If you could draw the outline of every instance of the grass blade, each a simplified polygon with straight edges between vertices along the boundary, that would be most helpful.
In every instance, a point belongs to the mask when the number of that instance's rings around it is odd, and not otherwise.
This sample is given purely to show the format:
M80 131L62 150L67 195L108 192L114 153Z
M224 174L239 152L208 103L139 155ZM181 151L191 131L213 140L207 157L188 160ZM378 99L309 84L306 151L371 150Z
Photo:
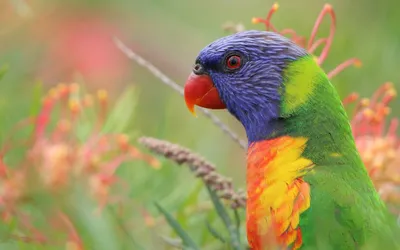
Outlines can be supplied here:
M215 238L223 243L226 243L226 241L224 237L215 229L211 226L211 225L207 220L206 225L208 230L214 238Z
M157 208L164 216L168 223L174 230L178 236L182 239L182 243L184 247L184 249L189 250L199 250L199 248L181 226L178 221L173 218L173 216L160 205L156 202L155 203L155 204Z
M114 219L116 223L120 228L122 232L126 235L126 237L131 243L134 247L134 249L143 250L145 250L145 248L138 243L133 237L125 226L123 221L122 220L119 216L118 217L114 208L109 207L110 215L115 218Z
M234 213L236 225L236 232L238 239L238 240L240 244L240 232L241 222L239 214L238 209L234 209Z
M236 227L233 224L231 218L230 218L228 213L215 192L208 186L206 186L217 213L223 222L227 229L229 233L230 237L230 242L232 249L237 250L241 250L239 236L237 233Z

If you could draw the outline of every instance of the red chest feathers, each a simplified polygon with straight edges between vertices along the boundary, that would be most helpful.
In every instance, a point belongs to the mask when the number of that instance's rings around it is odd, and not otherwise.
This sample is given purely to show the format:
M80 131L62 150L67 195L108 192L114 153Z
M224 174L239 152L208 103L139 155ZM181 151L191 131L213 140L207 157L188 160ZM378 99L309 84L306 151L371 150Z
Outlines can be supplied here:
M247 183L248 187L247 216L247 235L250 246L254 250L274 249L273 247L280 246L285 247L292 246L292 249L298 249L302 244L301 228L299 226L299 215L310 207L310 189L308 184L301 177L313 167L313 163L308 159L301 157L307 143L307 139L302 137L295 138L289 137L280 137L280 138L264 141L254 143L249 146L247 160Z

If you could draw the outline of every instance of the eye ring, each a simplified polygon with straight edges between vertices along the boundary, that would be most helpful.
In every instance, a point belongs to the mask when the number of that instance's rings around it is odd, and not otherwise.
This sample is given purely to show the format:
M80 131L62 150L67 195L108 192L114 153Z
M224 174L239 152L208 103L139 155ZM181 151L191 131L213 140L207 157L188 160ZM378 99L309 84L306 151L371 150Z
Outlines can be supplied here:
M231 55L226 58L226 66L228 70L234 70L239 69L242 65L242 59L240 55L238 55L234 54L236 55Z

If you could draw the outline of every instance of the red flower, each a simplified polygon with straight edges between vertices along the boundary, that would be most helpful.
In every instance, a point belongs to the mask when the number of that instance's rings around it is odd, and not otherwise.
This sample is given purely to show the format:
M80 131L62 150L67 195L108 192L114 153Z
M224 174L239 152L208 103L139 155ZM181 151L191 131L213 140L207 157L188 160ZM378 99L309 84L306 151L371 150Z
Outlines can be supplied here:
M111 188L120 187L124 184L114 173L124 162L136 160L145 160L151 167L159 168L159 162L154 158L141 152L131 143L127 135L105 133L102 129L107 118L109 105L106 91L99 90L96 97L81 92L79 85L75 84L66 85L60 84L49 91L44 98L38 115L22 123L16 128L31 123L34 127L32 137L22 143L29 149L19 165L9 167L4 161L5 156L17 146L10 139L0 153L0 213L4 221L8 221L13 217L18 217L22 223L19 228L26 232L26 236L16 238L26 241L47 242L52 240L47 238L36 229L21 205L25 200L29 200L31 190L40 190L50 194L56 194L60 191L66 191L78 181L87 187L88 194L98 201L100 209L110 203L118 201L117 197L111 192ZM67 229L69 237L67 245L70 249L83 249L79 238L68 216L59 211L56 204L54 204L55 221L61 221L64 225L62 230ZM86 127L87 131L86 135L82 135L81 130ZM125 189L119 189L119 193Z
M400 184L400 139L398 135L398 129L399 121L397 118L389 119L390 110L389 105L396 96L396 92L392 83L389 82L382 85L373 95L370 99L363 99L359 100L358 95L354 93L350 95L343 102L347 106L353 103L356 105L352 117L351 122L353 133L357 147L364 163L376 187L380 193L382 198L394 209L394 207L400 205L400 189L398 188ZM399 213L398 207L394 212Z
M334 11L331 5L326 4L320 13L315 23L313 28L309 40L305 37L298 35L296 31L292 29L288 28L283 29L279 31L274 26L271 22L271 19L274 13L278 10L279 6L276 2L270 10L267 15L266 19L258 18L253 18L252 23L264 23L267 31L271 30L282 35L289 36L291 40L300 46L306 49L310 54L314 54L317 48L324 46L319 56L315 56L316 61L321 66L328 56L333 40L336 29L336 16ZM332 78L342 71L346 68L352 65L359 67L361 66L361 61L356 58L351 58L338 65L335 69L331 70L328 74L328 78ZM330 15L329 16L331 20L330 31L328 37L316 39L319 28L323 20L326 15Z

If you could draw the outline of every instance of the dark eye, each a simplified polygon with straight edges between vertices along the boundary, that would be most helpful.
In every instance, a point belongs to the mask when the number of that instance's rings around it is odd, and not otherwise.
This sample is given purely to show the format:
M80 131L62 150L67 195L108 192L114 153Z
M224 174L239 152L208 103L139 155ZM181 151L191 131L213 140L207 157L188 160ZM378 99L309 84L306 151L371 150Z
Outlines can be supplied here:
M229 56L226 60L226 67L231 70L240 68L242 62L241 61L241 57L237 55L231 55L233 56Z

